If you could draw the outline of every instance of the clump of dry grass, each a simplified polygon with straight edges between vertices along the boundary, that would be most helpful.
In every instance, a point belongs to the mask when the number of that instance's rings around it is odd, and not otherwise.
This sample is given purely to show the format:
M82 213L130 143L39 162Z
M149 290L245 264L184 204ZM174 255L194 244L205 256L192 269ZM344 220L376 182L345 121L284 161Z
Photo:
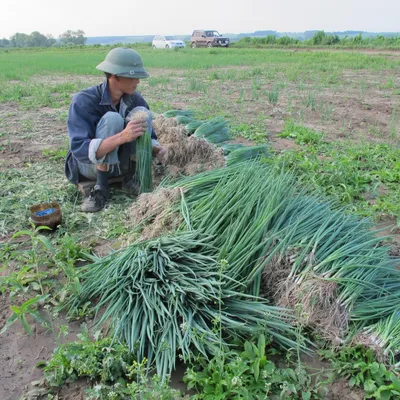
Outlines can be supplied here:
M290 276L292 266L298 255L296 249L292 249L284 255L278 255L274 257L264 269L262 273L262 283L261 287L263 296L267 297L278 306L295 310L297 317L298 323L302 326L311 328L320 334L323 339L329 341L335 346L339 346L343 343L345 334L348 328L348 314L344 307L337 302L338 292L338 288L336 283L322 278L314 274L309 274L305 276L300 280Z
M296 310L298 320L301 325L312 328L321 335L322 338L330 342L335 346L340 346L343 342L344 336L348 329L348 314L345 308L339 304L337 300L338 294L338 288L336 283L322 278L314 274L309 274L302 279L300 284L293 278L282 281L275 295L276 304L279 306Z
M182 218L178 212L174 213L169 211L172 204L178 201L181 195L181 190L178 188L169 189L165 188L161 188L153 193L144 193L139 196L137 200L132 206L129 213L130 223L134 227L141 225L144 227L141 233L140 240L145 240L157 237L163 235L176 229L182 221Z
M291 270L291 266L297 254L296 249L288 250L284 255L276 254L271 260L264 268L262 272L261 287L260 291L263 297L267 298L272 301L275 301L275 296L281 283L287 280Z
M167 118L159 116L154 120L153 125L157 133L158 139L160 143L167 151L166 162L169 173L174 176L182 174L187 175L192 175L204 171L216 168L221 167L226 163L221 149L203 139L199 139L192 136L189 137L187 131L183 125L179 124L175 118Z
M175 127L179 125L180 125L177 119L175 118L165 118L164 116L160 115L153 119L153 126L157 134L158 139L161 139L167 128Z

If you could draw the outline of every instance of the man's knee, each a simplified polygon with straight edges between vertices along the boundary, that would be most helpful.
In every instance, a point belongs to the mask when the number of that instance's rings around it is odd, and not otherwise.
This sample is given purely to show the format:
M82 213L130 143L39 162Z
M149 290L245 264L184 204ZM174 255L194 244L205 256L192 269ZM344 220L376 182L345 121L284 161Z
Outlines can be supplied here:
M119 113L110 111L105 114L100 120L97 126L96 131L96 138L104 138L112 136L120 132L124 129L124 119Z

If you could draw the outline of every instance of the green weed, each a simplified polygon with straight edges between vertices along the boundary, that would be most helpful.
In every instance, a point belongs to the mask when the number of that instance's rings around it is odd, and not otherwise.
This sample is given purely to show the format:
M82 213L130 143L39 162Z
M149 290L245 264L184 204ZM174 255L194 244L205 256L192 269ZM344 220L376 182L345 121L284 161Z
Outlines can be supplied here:
M56 161L65 160L68 150L67 148L63 148L59 149L43 149L42 151L42 155L48 158L52 161Z
M209 75L209 79L212 80L220 80L221 78L221 76L219 72L215 71L214 71Z
M197 78L193 77L188 79L188 91L193 92L201 92L206 93L207 91L207 86L200 80Z
M297 125L291 120L285 122L284 130L277 136L285 138L290 138L294 139L297 144L316 144L321 142L323 135L322 133L316 132L303 126Z
M40 312L37 309L38 303L45 301L48 297L48 295L44 296L37 296L26 301L22 304L20 306L16 305L11 305L10 308L13 313L7 320L5 325L1 331L0 330L0 335L6 332L8 328L12 325L17 321L21 323L22 326L28 335L33 335L33 332L27 318L29 315L34 321L38 322L44 326L50 326L47 320L41 316Z
M328 102L322 102L320 106L321 119L324 121L331 121L334 113L335 111L335 105Z
M365 399L379 399L394 400L399 398L400 394L400 379L396 373L387 369L385 365L376 361L371 349L367 349L361 346L355 346L357 347L345 348L336 353L329 351L321 351L321 355L325 358L331 360L334 371L338 376L342 376L349 380L349 387L360 387L366 392Z
M164 87L171 82L171 79L169 77L161 76L159 77L150 77L148 81L148 83L150 87L159 86Z
M171 400L181 398L181 394L176 390L170 388L167 380L162 382L156 374L149 380L147 361L137 362L134 356L124 344L115 342L110 338L100 339L100 331L96 333L93 341L90 337L86 328L83 333L78 335L79 340L59 346L55 351L51 361L38 363L43 367L45 380L52 387L58 387L64 384L84 377L89 379L94 385L87 392L87 399L112 400L126 400L134 398Z
M310 375L300 368L295 370L291 368L279 368L268 358L269 354L266 353L266 339L264 335L260 335L256 344L251 341L247 341L239 347L238 351L232 351L218 355L209 360L202 358L197 359L198 365L190 368L185 373L184 380L190 389L194 387L198 392L192 399L209 399L213 398L224 399L245 399L254 400L264 398L299 399L317 399L324 398L324 393L319 393L317 389L312 388Z
M231 126L231 131L234 136L240 136L257 143L265 143L267 137L267 133L264 126L257 124L240 123L240 124Z
M278 102L279 96L279 87L276 86L275 88L271 89L271 90L266 92L268 99L269 103L275 106Z
M310 91L309 91L305 97L303 97L302 101L303 105L307 108L311 108L309 109L314 110L316 109L317 100L316 102L316 96L314 92Z

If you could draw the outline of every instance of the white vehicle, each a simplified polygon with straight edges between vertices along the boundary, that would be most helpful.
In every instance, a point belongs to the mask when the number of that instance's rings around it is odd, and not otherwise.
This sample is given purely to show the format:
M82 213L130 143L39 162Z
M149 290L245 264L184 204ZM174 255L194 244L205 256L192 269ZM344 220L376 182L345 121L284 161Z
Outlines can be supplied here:
M175 48L184 48L186 43L182 40L178 39L174 36L168 36L156 35L152 42L152 47L153 49L160 48L164 49Z

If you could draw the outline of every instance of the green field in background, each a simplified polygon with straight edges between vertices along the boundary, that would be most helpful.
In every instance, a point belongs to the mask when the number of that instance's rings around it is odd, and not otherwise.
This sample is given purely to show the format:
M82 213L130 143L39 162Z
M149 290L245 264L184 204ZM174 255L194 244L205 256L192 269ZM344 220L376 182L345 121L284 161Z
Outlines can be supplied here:
M189 49L174 51L154 50L147 47L139 47L138 49L143 58L145 66L149 68L201 70L215 67L242 66L257 66L267 69L271 67L278 67L284 69L306 70L318 72L336 72L345 69L400 70L400 60L379 55L373 56L357 52L341 51L319 51L315 52L272 49ZM96 75L102 74L94 67L103 60L110 47L83 47L76 49L69 48L57 49L23 49L0 51L0 82L11 80L25 80L34 75L59 74Z

